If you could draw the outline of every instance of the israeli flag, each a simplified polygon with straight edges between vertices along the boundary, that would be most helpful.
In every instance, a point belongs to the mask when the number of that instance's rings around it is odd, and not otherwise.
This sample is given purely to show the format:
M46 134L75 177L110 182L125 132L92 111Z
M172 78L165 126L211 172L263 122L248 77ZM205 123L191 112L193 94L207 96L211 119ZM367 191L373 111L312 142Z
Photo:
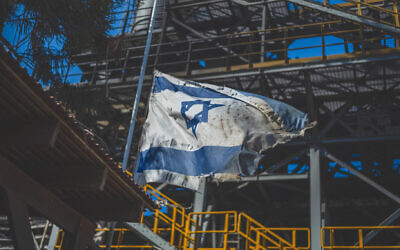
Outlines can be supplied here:
M168 183L197 190L199 186L200 178L207 176L212 176L222 181L228 178L239 178L243 176L253 175L259 167L259 161L264 151L297 137L304 135L305 130L312 126L308 121L306 114L284 103L269 98L224 87L178 79L166 74L155 72L153 86L149 101L148 117L144 125L140 146L140 155L137 161L134 177L136 182L141 185L151 182Z

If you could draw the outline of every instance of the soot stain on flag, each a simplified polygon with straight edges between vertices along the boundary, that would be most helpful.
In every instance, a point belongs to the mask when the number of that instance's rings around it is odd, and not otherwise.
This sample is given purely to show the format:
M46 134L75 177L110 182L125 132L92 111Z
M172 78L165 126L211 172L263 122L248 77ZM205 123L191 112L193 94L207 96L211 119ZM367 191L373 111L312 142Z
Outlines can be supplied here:
M199 184L199 180L207 176L212 176L219 180L236 179L244 176L257 174L261 159L265 151L299 136L303 136L305 130L312 127L304 113L284 103L265 97L224 87L179 79L162 73L156 72L154 82L153 89L149 102L149 112L144 129L137 169L134 179L140 179L144 182L166 182L196 190Z

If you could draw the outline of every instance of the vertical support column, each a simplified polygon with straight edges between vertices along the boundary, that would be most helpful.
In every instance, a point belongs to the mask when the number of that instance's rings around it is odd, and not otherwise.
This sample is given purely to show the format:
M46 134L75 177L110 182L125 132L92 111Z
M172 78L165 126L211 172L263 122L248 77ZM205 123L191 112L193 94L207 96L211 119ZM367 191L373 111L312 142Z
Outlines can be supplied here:
M266 26L267 4L264 4L263 7L262 19L261 34L261 49L260 62L264 62L265 60L265 34Z
M227 71L230 71L231 69L231 61L230 56L231 58L230 51L230 47L231 39L232 39L231 35L228 34L227 37L227 42L226 49L227 47L226 54L226 67Z
M29 219L28 210L26 204L17 196L13 193L7 190L6 194L8 205L9 211L9 216L8 218L11 226L11 230L13 235L13 239L15 243L15 248L18 250L35 250L37 249L34 243L34 240Z
M311 232L311 250L321 250L321 192L320 169L320 149L316 146L312 146L310 149L310 193L310 216L311 222L310 220Z
M157 69L158 64L159 60L159 55L161 51L162 46L164 42L168 19L168 14L167 7L166 7L168 2L166 1L164 1L163 10L162 25L162 29L160 37L159 44L157 47L156 56L154 62L154 69Z
M249 63L249 68L253 68L253 52L254 36L254 32L251 32L250 36L249 37L248 57Z
M52 228L47 249L51 250L55 250L54 249L57 243L57 238L59 230L59 227L54 224L53 223Z
M194 200L193 211L196 212L203 212L205 208L206 198L207 194L206 185L206 178L202 178L201 177L200 182L199 190L196 191L194 196Z
M192 49L192 41L188 41L188 48L187 52L188 52L187 56L186 65L186 76L190 76L191 74L191 65Z
M207 195L207 182L205 177L204 177L200 179L200 183L199 188L195 193L194 197L193 212L202 212L205 210ZM198 219L196 228L201 228L202 222L202 216L198 216L199 219ZM195 248L199 247L199 244L201 240L196 240L195 244ZM195 238L198 239L202 239L202 235L199 235L195 234ZM196 230L193 227L192 231Z
M87 220L82 219L80 223L76 229L75 232L65 232L64 240L63 241L62 250L76 250L85 249L88 247L93 245L93 237L95 233L95 227L93 224L89 224Z
M114 236L115 231L114 231L116 224L116 222L112 222L108 223L110 231L109 230L106 234L106 243L105 241L106 246L106 250L111 250L111 247Z
M321 32L322 48L322 57L324 62L326 59L326 51L325 36L324 37L325 30L325 26L323 23L321 26Z
M360 37L361 41L360 41L362 52L362 56L365 56L366 53L364 37L364 27L361 23L360 28Z
M400 27L399 15L398 6L396 2L393 2L393 12L395 13L394 15L395 25L396 27ZM396 45L395 43L396 48L399 48L400 46L399 38L397 36L396 41Z
M283 39L284 47L284 56L285 64L288 64L289 63L288 52L288 43L287 39L288 35L288 30L286 27L284 30L284 41Z

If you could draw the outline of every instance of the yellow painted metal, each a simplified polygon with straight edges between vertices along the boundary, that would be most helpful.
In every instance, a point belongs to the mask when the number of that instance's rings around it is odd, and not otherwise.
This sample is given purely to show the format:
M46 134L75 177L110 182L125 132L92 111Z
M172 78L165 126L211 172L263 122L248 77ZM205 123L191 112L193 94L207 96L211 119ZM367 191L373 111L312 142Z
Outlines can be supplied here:
M399 12L397 2L393 2L393 10L394 14L393 14L396 27L400 27L399 14ZM398 48L400 47L400 43L398 37L396 40L396 47Z
M371 38L364 36L364 28L361 24L358 28L336 29L329 28L333 25L340 24L340 20L321 22L309 24L286 26L261 30L256 30L217 36L221 41L219 46L199 46L190 50L193 53L208 55L206 57L181 61L174 61L173 64L188 64L197 63L201 61L212 64L223 61L226 61L226 66L213 68L197 69L190 71L197 75L213 73L229 72L254 68L264 68L289 65L314 61L323 61L332 59L349 58L355 58L373 54L385 54L384 50L391 50L391 48L383 49L368 49L368 44L374 42L381 43L385 43L393 38L382 33ZM355 51L350 53L330 55L323 55L319 57L308 57L306 52L301 58L291 59L287 55L294 51L305 51L309 49L321 48L322 51L326 51L330 48L336 46L345 46L348 44L361 44L362 48L362 53ZM319 45L309 46L305 44L299 47L291 48L287 46L289 41L300 39L313 38L321 37L322 33L324 37L348 35L354 38L341 42L331 43L325 42ZM281 48L267 49L262 51L242 50L242 53L228 53L223 56L209 56L214 51L218 51L222 45L233 51L240 51L240 48L245 47L257 46L261 44L272 42L282 44ZM236 59L250 58L256 59L265 54L270 54L277 53L281 54L283 58L263 61L252 60L247 64L236 64L241 61ZM187 76L188 71L174 72L172 73L177 76ZM293 32L302 28L305 31L300 33ZM166 62L157 65L166 65L171 64L171 62ZM273 32L277 33L277 36L268 36ZM267 39L261 39L263 33ZM179 53L187 53L184 51L179 51ZM397 9L397 4L392 6ZM171 51L172 55L177 51ZM360 4L365 3L360 1ZM319 29L323 32L318 32ZM399 44L397 39L397 45ZM213 54L218 55L218 53Z
M189 217L193 219L193 216L205 216L210 215L208 216L217 215L222 215L225 217L224 222L224 229L208 230L199 230L195 232L191 231L189 232L192 233L231 233L236 232L237 224L237 212L235 211L211 211L209 212L193 212L189 213ZM233 227L231 230L226 223L230 224L229 223L229 216L232 215L233 219Z
M357 13L360 17L362 15L361 4L361 0L357 0Z
M400 226L353 226L355 227L339 226L335 227L323 227L321 230L321 245L323 249L400 249L400 244L389 243L386 245L379 244L369 245L364 243L364 235L367 231L376 230L389 231L393 231L400 232ZM347 242L340 242L340 244L336 244L334 239L335 233L344 231L349 233L346 234L356 233L357 237L350 242L346 243ZM326 239L326 235L329 235L329 241ZM326 244L327 240L329 243ZM356 241L356 244L353 242Z
M155 199L159 203L167 206L175 210L176 216L180 218L179 222L177 226L182 227L184 226L184 222L185 208L179 204L150 185L146 185L145 187L144 185L144 191ZM174 221L173 218L168 218L170 217L165 216L166 219L172 221L170 222ZM142 213L141 219L141 223L143 223L143 219L144 213ZM176 217L175 220L176 222Z
M229 246L228 239L230 234L239 234L244 241L244 249L270 250L274 249L279 250L310 250L310 228L289 228L266 227L246 214L233 211L194 212L186 214L186 210L182 206L152 187L148 185L144 189L161 201L168 201L165 205L172 208L172 216L162 212L158 209L154 211L152 230L155 234L169 235L167 240L178 249L187 250L195 249L200 250L208 250L236 249ZM323 227L321 230L321 245L323 249L400 249L400 244L394 245L372 245L364 244L364 235L367 230L396 230L400 231L400 226L361 226L359 227ZM222 234L223 238L222 247L215 248L197 247L196 242L200 234ZM127 228L115 228L114 231L118 233L117 241L110 247L113 249L137 249L141 248L150 249L154 248L150 245L143 245L124 244L122 241L124 234L132 230ZM223 228L211 229L200 229L198 222L203 216L219 216L223 218ZM342 241L340 245L335 245L335 233L341 231L351 231L355 232L357 236L354 240L359 242L355 245L353 241L346 245ZM64 237L64 233L61 229L57 236L55 249L61 249ZM95 231L110 231L110 228L99 228ZM99 248L106 248L106 245L100 245ZM285 239L282 235L285 235L291 239ZM143 215L140 222L144 223ZM182 213L180 217L178 219L178 213ZM282 234L282 232L287 232L287 234ZM329 240L325 238L329 236Z
M393 2L393 12L395 13L393 13L395 21L395 23L396 27L400 27L399 16L399 14L397 4L396 2Z
M310 232L309 228L272 228L263 226L263 225L244 213L240 213L238 218L238 222L237 231L246 241L246 249L310 249ZM305 232L307 236L307 245L299 246L298 241L296 234L301 231ZM278 235L280 231L287 231L292 232L291 235L292 237L291 242ZM252 236L255 234L255 237Z
M348 12L354 12L353 9L356 9L356 14L365 18L366 18L397 27L396 22L389 22L381 19L377 19L370 15L367 14L371 12L377 13L375 12L379 12L383 14L395 15L396 13L395 6L397 1L374 0L346 0L346 2L337 4L331 5L332 8L340 9L340 10ZM362 9L366 9L365 13L364 15Z

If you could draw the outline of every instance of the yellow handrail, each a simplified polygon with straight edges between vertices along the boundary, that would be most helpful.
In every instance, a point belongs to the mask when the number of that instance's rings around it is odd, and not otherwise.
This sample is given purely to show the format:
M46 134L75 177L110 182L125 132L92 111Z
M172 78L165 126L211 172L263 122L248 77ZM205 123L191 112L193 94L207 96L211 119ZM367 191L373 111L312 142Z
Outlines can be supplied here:
M321 230L321 245L323 249L399 249L400 245L399 243L392 245L377 245L367 245L365 242L364 232L367 230L372 231L376 230L383 231L395 230L400 232L400 226L331 226L327 227L323 227ZM352 241L347 243L345 242L340 242L340 244L335 243L335 234L339 231L353 231L357 234L357 238Z
M153 214L149 217L152 231L156 234L160 234L164 238L168 238L169 243L180 249L197 249L196 242L199 234L223 234L223 248L214 248L217 249L228 249L228 235L237 233L243 237L246 241L246 249L274 249L287 250L294 249L298 250L303 249L309 249L310 236L308 228L269 228L265 227L251 217L244 213L239 214L235 211L192 212L187 214L184 207L148 184L144 188L145 192L149 194L169 208L168 213L163 213L158 209L152 210ZM202 216L223 216L224 220L222 229L215 229L209 230L199 228L198 222ZM122 242L125 233L133 230L126 228L115 228L114 231L118 232L117 241L110 247L114 249L139 248L152 248L152 245L134 245ZM298 246L296 240L296 233L300 231L307 231L307 247L302 247ZM286 240L278 235L280 231L292 231L292 242L290 243ZM60 229L57 239L56 249L60 249L62 245L64 237L64 233ZM241 230L241 223L246 222L246 232ZM99 228L95 231L112 231L108 228ZM144 223L144 218L143 211L140 222ZM99 248L105 248L106 246L102 244ZM197 248L200 249L214 249L212 248Z
M173 200L167 196L160 192L156 189L150 185L148 185L148 184L144 186L144 191L152 196L156 198L160 201L167 201L166 205L170 207L173 207L173 209L177 208L177 213L181 214L181 220L179 224L178 225L179 227L183 227L184 226L184 222L185 208L178 203ZM143 223L143 221L144 213L142 213L141 219L141 223Z
M272 237L266 236L265 239L267 240L271 243L279 247L282 243L283 244L287 246L293 247L293 245L267 228L263 226L263 225L246 214L245 213L241 213L239 214L238 225L238 233L242 235L244 237L248 237L249 233L250 235L252 231L257 231L264 232L271 235L274 239L270 238ZM246 232L241 231L241 226L243 221L246 221Z

